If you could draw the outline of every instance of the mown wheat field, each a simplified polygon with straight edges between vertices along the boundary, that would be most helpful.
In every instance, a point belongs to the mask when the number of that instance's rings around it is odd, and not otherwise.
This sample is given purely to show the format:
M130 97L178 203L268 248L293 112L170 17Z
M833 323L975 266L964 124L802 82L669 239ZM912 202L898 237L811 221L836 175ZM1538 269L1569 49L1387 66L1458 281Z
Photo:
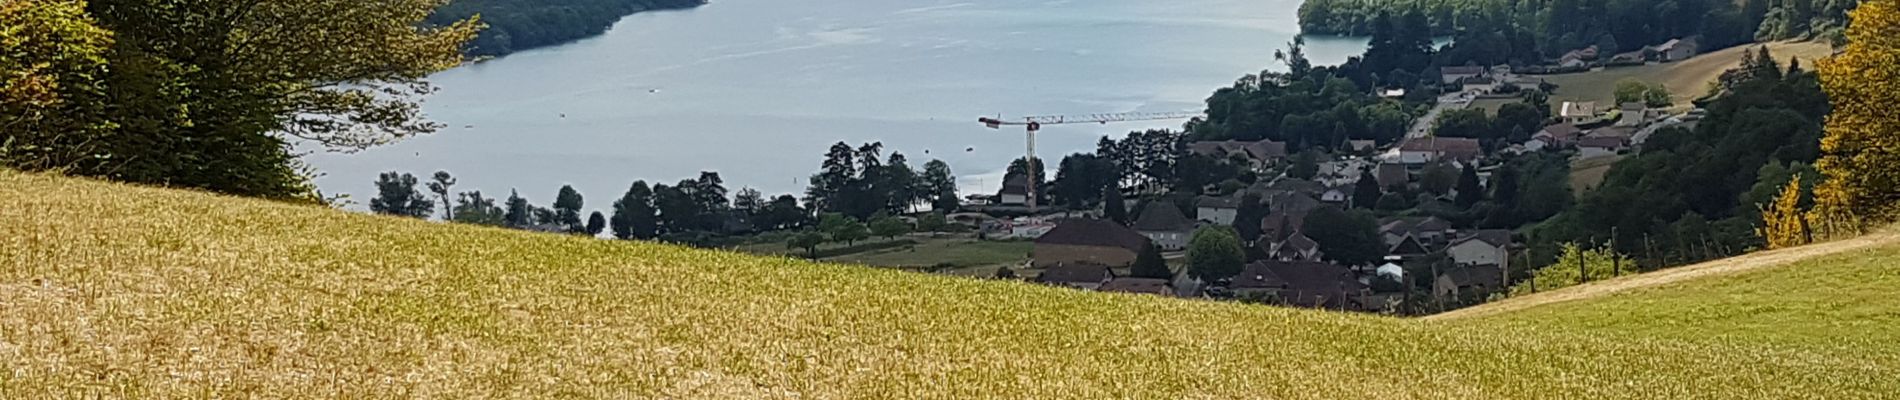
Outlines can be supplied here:
M1894 398L1900 393L1900 242L1883 239L1878 245L1748 272L1676 283L1479 317L1428 321L1089 292L745 255L361 215L321 208L0 171L0 398L191 398L224 397L312 398L1326 398Z

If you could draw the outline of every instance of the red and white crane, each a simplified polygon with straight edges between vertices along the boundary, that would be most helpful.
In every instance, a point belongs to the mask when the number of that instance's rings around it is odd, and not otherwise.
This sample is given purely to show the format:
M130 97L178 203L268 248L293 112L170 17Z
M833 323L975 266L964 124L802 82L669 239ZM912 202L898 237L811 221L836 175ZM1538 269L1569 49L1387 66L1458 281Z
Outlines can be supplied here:
M977 120L992 129L999 129L1003 126L1024 126L1026 130L1026 155L1025 162L1033 167L1037 167L1035 154L1036 133L1044 125L1091 123L1104 124L1115 122L1187 119L1203 116L1204 112L1190 111L1180 112L1142 112L1108 113L1062 116L1031 116L1007 120L997 117L982 117ZM1037 192L1033 171L1026 171L1029 175L1026 179L1027 192L1026 199L1030 211L1035 213L1037 206Z

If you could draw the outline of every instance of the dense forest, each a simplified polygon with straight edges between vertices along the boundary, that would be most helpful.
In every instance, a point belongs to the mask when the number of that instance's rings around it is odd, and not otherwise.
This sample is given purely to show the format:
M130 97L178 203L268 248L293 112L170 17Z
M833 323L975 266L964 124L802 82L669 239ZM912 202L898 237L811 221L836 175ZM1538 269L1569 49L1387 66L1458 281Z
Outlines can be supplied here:
M614 23L626 15L647 10L687 8L704 4L704 0L562 0L546 1L524 0L455 0L437 10L427 21L433 24L449 24L478 14L488 27L469 45L468 54L483 56L497 56L538 47L560 44L603 33Z
M1458 44L1452 50L1481 54L1460 56L1480 62L1531 64L1558 57L1571 50L1597 45L1601 54L1623 53L1677 38L1699 36L1704 50L1731 46L1752 41L1797 38L1827 38L1839 42L1848 11L1856 7L1857 0L1741 0L1739 8L1730 0L1427 0L1307 0L1298 12L1305 34L1370 35L1383 20L1414 13L1422 16L1435 36L1452 36Z
M1402 87L1420 82L1418 73L1429 65L1429 38L1398 44L1405 36L1395 30L1375 35L1374 42L1364 57L1357 57L1342 66L1313 66L1303 55L1303 40L1297 38L1277 56L1290 70L1284 73L1267 71L1242 77L1229 87L1218 89L1207 100L1207 117L1186 124L1187 135L1194 141L1223 140L1256 141L1266 139L1287 143L1289 151L1297 152L1308 149L1340 150L1348 140L1375 140L1381 143L1390 143L1402 138L1411 119L1422 110L1421 101L1431 97L1422 90L1408 102L1374 97L1368 89L1382 82L1396 82Z

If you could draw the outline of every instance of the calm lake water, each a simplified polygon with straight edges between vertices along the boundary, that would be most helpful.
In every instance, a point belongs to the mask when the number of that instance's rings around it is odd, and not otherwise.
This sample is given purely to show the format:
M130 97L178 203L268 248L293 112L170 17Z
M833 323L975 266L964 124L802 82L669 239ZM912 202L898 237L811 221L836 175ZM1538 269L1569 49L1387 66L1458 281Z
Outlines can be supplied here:
M990 130L973 121L979 116L1198 110L1212 90L1274 64L1271 56L1298 31L1295 14L1299 0L1196 0L1157 2L1144 0L1036 1L976 0L719 0L695 10L636 14L623 20L605 35L567 45L526 52L441 73L431 79L442 89L425 103L429 117L450 126L439 133L353 154L316 154L308 159L325 174L316 181L326 193L350 193L360 209L373 196L376 173L390 169L423 175L445 169L459 177L458 191L478 189L492 197L505 197L512 187L537 204L547 204L561 185L572 184L586 196L588 209L604 210L636 179L671 183L707 170L719 171L731 189L755 187L769 194L801 192L831 143L879 141L908 156L915 169L934 157L949 162L967 189L995 190L1000 169L1023 152L1021 129ZM1046 127L1040 136L1038 153L1053 164L1062 154L1092 150L1097 138L1138 129L1179 127L1180 121ZM1308 53L1316 63L1335 64L1363 50L1364 39L1309 38Z

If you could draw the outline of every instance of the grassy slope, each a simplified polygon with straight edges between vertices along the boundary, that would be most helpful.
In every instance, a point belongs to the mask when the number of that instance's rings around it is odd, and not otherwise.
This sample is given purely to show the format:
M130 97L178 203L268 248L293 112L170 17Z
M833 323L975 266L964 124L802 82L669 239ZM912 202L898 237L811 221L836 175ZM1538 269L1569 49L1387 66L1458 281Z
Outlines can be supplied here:
M1838 318L1893 315L1898 277L1881 266L1900 252L1900 244L1802 267L1825 271L1824 285L1778 285L1754 274L1792 273L1790 268L1762 270L1671 296L1630 295L1468 320L1420 321L1219 303L1105 294L704 251L356 215L316 208L0 172L0 369L0 398L85 396L202 397L214 393L301 397L402 397L977 398L1727 398L1876 397L1899 392L1896 332ZM1659 309L1689 314L1735 339L1715 339L1633 319L1606 319L1625 311L1658 313L1632 301L1666 301ZM1763 309L1728 307L1740 295L1754 296L1743 305L1778 304L1777 299L1820 299L1775 313L1772 326L1748 322ZM1867 292L1841 299L1842 290Z
M1590 72L1544 76L1548 81L1560 85L1549 99L1553 107L1560 107L1564 101L1594 101L1604 105L1613 104L1615 84L1622 79L1631 78L1646 82L1662 83L1669 89L1677 104L1684 104L1707 93L1708 84L1717 80L1722 72L1739 65L1743 51L1755 51L1756 45L1734 47L1702 55L1680 62L1616 68ZM1832 54L1832 49L1828 44L1819 42L1774 42L1769 44L1772 55L1784 65L1792 58L1799 58L1807 68L1811 68L1813 61Z

